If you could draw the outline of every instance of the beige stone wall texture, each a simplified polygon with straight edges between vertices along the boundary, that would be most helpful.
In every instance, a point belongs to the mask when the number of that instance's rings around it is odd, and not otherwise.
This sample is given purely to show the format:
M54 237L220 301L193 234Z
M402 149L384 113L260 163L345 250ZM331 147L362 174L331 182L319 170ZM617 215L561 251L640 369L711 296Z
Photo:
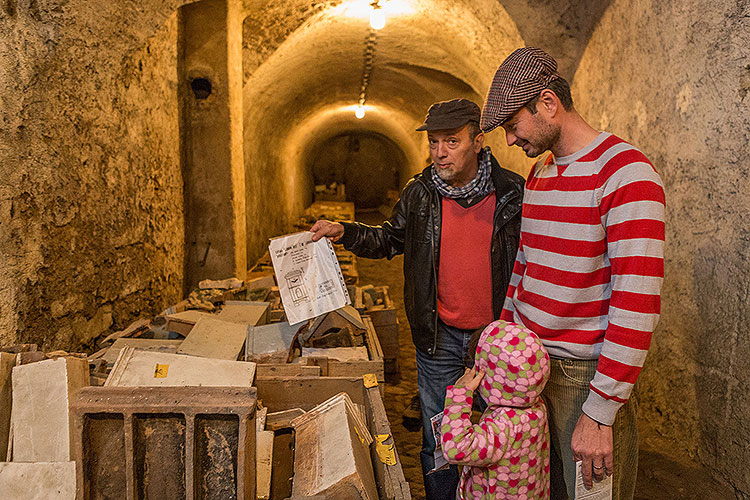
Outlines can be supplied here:
M123 327L138 316L149 316L182 296L183 231L176 74L177 44L177 2L97 3L94 9L90 2L18 2L11 0L0 5L0 152L0 334L0 345L31 340L47 348L78 349L111 327Z
M640 382L641 418L654 433L648 436L667 453L685 453L734 486L740 499L750 497L750 474L746 465L750 460L750 392L748 313L750 278L750 246L748 177L750 173L749 139L750 119L750 3L744 1L703 1L615 0L605 13L584 52L574 80L574 99L580 112L595 126L612 132L637 145L651 160L664 180L667 200L666 266L662 300L662 314Z

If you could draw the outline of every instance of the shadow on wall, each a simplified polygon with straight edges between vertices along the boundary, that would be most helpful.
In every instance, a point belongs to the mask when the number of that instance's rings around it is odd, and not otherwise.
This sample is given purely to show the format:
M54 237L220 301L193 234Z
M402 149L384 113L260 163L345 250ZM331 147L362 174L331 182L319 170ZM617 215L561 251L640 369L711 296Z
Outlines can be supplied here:
M358 208L376 208L384 202L388 190L400 190L399 180L402 172L408 168L406 156L394 142L381 134L358 131L353 131L339 134L324 141L314 149L309 157L308 169L312 171L315 185L337 183L346 185L347 200L355 203Z

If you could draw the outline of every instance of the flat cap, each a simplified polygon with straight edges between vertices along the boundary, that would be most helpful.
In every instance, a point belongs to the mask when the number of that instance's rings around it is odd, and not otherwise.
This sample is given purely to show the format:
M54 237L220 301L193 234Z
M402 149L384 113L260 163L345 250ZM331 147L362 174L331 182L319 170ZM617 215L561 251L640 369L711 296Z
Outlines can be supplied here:
M444 130L453 129L461 127L472 121L479 123L481 114L479 106L470 100L461 98L436 103L430 106L424 122L416 131Z
M560 76L557 72L557 62L548 54L541 49L530 47L518 48L502 62L495 74L486 98L480 121L482 130L488 132L499 126L517 111L544 90L550 82Z

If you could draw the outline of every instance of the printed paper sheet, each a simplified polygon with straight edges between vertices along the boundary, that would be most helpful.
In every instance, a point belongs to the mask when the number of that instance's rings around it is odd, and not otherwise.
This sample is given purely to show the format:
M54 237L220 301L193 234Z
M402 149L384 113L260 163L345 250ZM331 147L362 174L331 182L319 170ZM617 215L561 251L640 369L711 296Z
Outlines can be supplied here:
M340 308L351 303L335 252L330 242L324 238L316 242L312 242L312 232L305 231L272 239L269 246L270 253L282 301L289 324L295 324Z
M576 477L575 500L612 500L612 476L608 476L597 482L594 478L592 488L588 491L584 485L581 467L582 462L578 461L576 464Z

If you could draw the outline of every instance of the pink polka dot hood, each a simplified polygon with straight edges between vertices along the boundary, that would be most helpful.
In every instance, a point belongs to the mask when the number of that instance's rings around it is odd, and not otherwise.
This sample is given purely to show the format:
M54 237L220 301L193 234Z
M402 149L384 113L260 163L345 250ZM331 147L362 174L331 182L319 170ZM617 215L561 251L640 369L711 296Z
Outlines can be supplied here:
M497 321L489 325L482 333L479 340L475 357L475 366L478 370L485 369L486 373L479 387L479 392L488 405L496 405L521 408L529 407L537 401L549 377L549 357L541 341L533 332L516 324Z
M444 455L449 463L463 465L457 493L457 499L486 500L549 500L549 429L545 404L540 396L549 375L549 358L541 342L534 333L515 324L497 320L486 327L480 337L475 356L475 368L486 370L478 390L488 406L476 425L471 422L473 391L464 385L458 383L447 387L444 413L441 423L441 441Z

